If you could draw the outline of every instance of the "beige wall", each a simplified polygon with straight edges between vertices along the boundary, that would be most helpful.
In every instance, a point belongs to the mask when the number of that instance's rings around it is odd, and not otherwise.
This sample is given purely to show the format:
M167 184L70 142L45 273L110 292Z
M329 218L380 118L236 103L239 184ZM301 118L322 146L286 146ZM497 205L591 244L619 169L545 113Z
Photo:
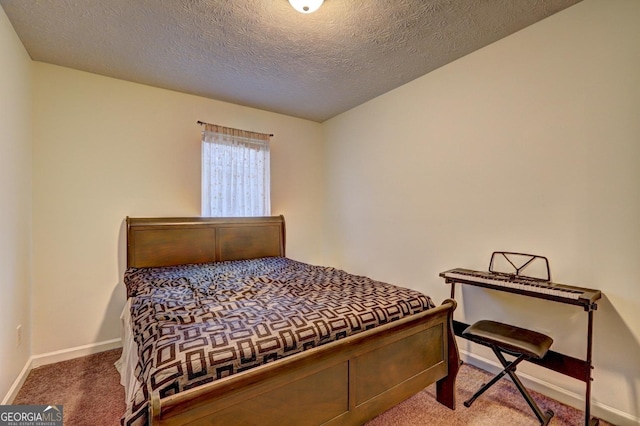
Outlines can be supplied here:
M123 304L124 216L199 215L200 129L195 120L274 133L272 161L272 213L286 215L288 256L304 261L329 264L428 292L439 303L449 291L436 274L451 267L485 268L491 251L501 249L540 253L550 257L555 281L603 289L605 296L596 312L594 410L610 414L619 410L621 422L640 418L640 288L638 284L640 245L640 123L639 1L589 0L322 124L93 75L30 61L4 14L0 13L0 254L0 395L5 394L29 356L119 338L118 317ZM556 349L581 357L584 350L584 313L579 309L465 288L457 315L469 321L484 317L512 321L553 334ZM524 371L570 397L580 395L582 385L546 371L523 365ZM463 342L460 347L476 361L491 356ZM16 349L15 326L23 324L23 345Z
M4 11L0 8L0 81L0 396L5 396L30 357L30 286L31 210L31 92L30 59L9 22ZM16 328L22 325L22 342L18 347Z
M285 215L287 223L287 255L301 260L316 262L320 256L321 195L323 182L322 137L321 126L317 123L118 80L42 63L34 62L33 249L33 354L40 354L120 337L119 316L124 303L123 275L125 266L125 239L123 223L125 216L200 216L200 127L197 120L274 134L272 141L272 213Z
M593 394L595 413L623 413L617 420L635 424L640 421L640 33L640 2L588 0L339 116L325 123L327 165L326 262L349 270L425 291L439 303L450 293L437 273L455 267L486 269L492 250L507 250L536 253L549 256L554 281L600 289L606 294L595 314L594 381ZM486 318L509 321L553 334L555 349L584 359L587 315L579 308L465 287L457 317L471 321ZM561 399L572 400L584 391L581 383L535 367L523 366L522 370L548 385L558 385ZM472 352L472 361L494 360L491 354L461 342L461 349Z

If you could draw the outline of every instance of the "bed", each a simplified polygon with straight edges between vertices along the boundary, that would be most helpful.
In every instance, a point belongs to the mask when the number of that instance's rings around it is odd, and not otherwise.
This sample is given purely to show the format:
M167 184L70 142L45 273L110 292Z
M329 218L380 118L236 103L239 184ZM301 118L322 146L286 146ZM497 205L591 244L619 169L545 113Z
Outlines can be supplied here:
M123 314L127 319L124 332L122 363L130 366L122 372L123 381L134 379L127 389L127 409L122 424L183 425L223 424L264 425L275 424L318 425L361 424L436 382L438 402L455 409L454 386L460 360L451 324L455 301L449 299L437 306L420 293L326 267L313 266L285 257L285 224L283 216L251 218L127 218L127 269L125 276L128 298ZM311 292L321 282L331 289Z

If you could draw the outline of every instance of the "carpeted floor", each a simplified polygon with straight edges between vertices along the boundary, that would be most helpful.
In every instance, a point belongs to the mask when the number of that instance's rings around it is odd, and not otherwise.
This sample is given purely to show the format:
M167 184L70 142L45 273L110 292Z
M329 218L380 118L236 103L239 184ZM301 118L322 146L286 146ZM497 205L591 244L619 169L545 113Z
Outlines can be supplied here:
M112 426L119 425L119 421L125 409L124 394L124 389L120 384L119 374L114 365L115 361L120 357L121 350L117 349L66 361L35 368L30 373L12 404L58 405L63 404L64 426L86 425L99 426Z
M63 404L64 424L68 426L117 426L125 408L123 387L119 384L119 375L113 364L121 355L118 349L41 367L32 370L13 404ZM502 379L468 408L462 404L476 389L492 377L489 373L465 364L461 368L457 381L457 409L453 411L437 403L435 399L435 386L431 386L409 399L368 422L367 426L452 426L467 425L480 426L511 425L538 425L537 420L524 400L509 379ZM531 393L543 410L550 409L556 413L550 424L556 426L583 425L583 412L559 403L536 393ZM599 425L610 426L607 422L601 421Z

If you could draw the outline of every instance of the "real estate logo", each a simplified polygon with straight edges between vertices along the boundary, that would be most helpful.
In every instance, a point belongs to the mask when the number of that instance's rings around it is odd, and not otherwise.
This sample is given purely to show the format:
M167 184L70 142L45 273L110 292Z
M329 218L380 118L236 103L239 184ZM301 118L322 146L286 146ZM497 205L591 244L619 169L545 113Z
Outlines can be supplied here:
M63 426L63 405L0 405L0 426Z

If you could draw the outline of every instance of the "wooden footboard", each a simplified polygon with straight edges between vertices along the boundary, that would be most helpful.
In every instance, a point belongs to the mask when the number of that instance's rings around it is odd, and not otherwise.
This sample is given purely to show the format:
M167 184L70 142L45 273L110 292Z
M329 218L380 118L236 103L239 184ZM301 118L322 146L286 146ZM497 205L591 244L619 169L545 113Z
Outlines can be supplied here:
M243 372L191 390L161 399L157 393L151 395L150 420L152 425L211 425L215 424L272 425L290 424L303 425L351 425L363 423L413 395L433 383L437 382L437 400L450 408L455 408L454 386L459 364L458 352L452 328L452 315L457 303L449 298L441 306L422 313Z

